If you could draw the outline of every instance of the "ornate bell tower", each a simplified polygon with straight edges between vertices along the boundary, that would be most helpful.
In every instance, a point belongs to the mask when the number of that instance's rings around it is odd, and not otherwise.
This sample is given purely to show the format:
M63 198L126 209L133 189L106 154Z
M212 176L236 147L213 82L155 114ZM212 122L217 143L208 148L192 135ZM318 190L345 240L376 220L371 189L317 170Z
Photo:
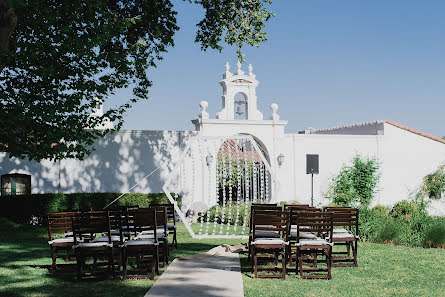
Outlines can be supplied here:
M235 120L235 104L238 104L239 111L237 113L241 114L241 106L246 105L246 120L263 120L263 115L257 108L257 103L256 88L259 83L256 79L254 74L252 72L253 68L250 64L247 71L249 71L247 75L242 71L240 62L238 60L236 73L231 73L229 63L226 63L225 68L225 72L223 75L223 80L219 81L223 89L222 104L222 110L216 114L216 119L225 120ZM244 100L235 101L235 97L239 92L244 98Z
M273 146L274 139L284 137L284 131L287 121L280 120L280 116L277 114L278 106L276 103L271 104L271 115L266 120L257 107L257 103L256 88L259 84L252 72L253 68L250 64L246 75L242 70L240 61L238 62L236 71L231 74L229 64L226 63L223 75L223 79L219 82L223 89L222 102L222 109L217 113L215 118L211 118L209 114L206 110L208 106L208 101L200 101L201 111L196 119L191 121L200 135L213 137L230 136L240 134L249 134L260 140L269 151L273 151L274 145ZM243 119L236 118L234 113L246 115ZM245 110L240 109L244 104ZM237 112L235 107L238 107ZM243 96L236 96L240 94Z

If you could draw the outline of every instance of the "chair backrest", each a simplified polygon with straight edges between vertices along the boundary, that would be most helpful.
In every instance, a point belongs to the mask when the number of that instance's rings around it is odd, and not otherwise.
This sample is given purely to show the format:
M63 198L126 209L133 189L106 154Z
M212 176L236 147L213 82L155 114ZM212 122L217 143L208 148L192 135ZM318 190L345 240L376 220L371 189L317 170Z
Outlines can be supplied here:
M273 210L255 209L252 215L252 226L253 240L255 240L257 231L277 231L281 233L281 237L287 241L288 241L290 224L289 226L289 212L280 210Z
M296 205L285 205L285 210L289 211L290 213L290 225L292 226L296 226L297 224L297 219L298 213L302 211L311 212L320 212L321 210L317 208L307 205L299 206L301 205L294 206Z
M77 244L78 239L83 239L87 233L89 238L93 238L96 233L103 233L108 235L108 243L111 243L111 237L110 220L109 211L91 211L89 212L82 212L78 215L73 217L73 224L72 222L73 229L74 243Z
M157 227L160 228L162 227L163 229L165 234L167 234L168 226L167 227L168 221L168 214L167 207L165 206L155 206L157 207L153 207L156 211L156 219Z
M109 211L108 211L110 222L110 226L111 230L118 230L120 226L120 222L121 216L123 212L122 210L111 210Z
M47 214L48 230L48 235L49 241L53 240L52 236L52 232L71 232L72 230L72 226L73 216L77 215L80 213L78 212L59 212L55 213L49 213Z
M309 232L318 233L319 235L323 234L327 236L332 241L333 225L333 212L313 211L299 211L296 213L297 233L297 241L301 240L300 239L300 232Z
M124 235L124 231L129 234L133 234L135 236L140 232L144 231L148 231L152 230L154 233L154 238L157 242L157 236L156 232L157 226L157 212L155 208L140 208L136 209L129 210L122 214L121 218L120 229L120 233L121 241L123 241Z
M284 209L286 210L290 210L290 208L299 209L311 208L311 206L307 204L284 204Z
M167 219L168 223L173 223L175 226L176 224L175 216L175 212L174 205L170 203L161 204L157 203L152 203L151 202L150 207L166 207L167 211Z
M250 222L249 220L250 231L252 231L252 226L253 226L252 222L253 214L255 211L256 210L269 210L282 211L282 207L277 205L278 204L254 204L254 202L251 206L250 215Z
M279 206L275 203L276 204L270 203L272 204L260 203L252 203L251 206Z
M333 213L333 223L334 227L344 227L349 229L350 232L355 231L355 234L358 235L359 229L359 209L350 207L324 207L325 211L329 211Z

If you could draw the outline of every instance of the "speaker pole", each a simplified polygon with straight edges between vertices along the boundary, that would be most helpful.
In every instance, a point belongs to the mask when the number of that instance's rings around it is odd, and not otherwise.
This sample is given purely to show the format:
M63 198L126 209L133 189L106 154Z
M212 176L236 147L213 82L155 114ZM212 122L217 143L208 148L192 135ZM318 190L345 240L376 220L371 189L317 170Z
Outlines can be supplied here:
M314 202L313 187L313 179L314 175L312 172L311 177L311 207L313 207Z

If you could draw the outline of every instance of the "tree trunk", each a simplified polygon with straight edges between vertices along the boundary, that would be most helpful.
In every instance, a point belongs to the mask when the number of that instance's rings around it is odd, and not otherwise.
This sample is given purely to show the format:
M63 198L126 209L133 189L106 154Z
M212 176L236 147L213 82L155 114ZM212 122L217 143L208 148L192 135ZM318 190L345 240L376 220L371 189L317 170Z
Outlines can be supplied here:
M17 17L13 9L9 5L9 0L0 0L0 51L7 52L11 52L16 50L15 46L15 42L10 38L16 26L17 22ZM3 61L0 60L0 73L5 66Z

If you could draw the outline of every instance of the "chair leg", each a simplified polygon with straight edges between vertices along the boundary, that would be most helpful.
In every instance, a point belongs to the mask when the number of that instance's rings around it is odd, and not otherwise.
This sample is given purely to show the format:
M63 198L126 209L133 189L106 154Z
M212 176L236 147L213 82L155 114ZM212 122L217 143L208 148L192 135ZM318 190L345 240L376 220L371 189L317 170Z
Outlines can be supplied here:
M110 249L109 259L109 263L111 263L111 274L114 279L115 274L114 259L113 255L113 251L111 250Z
M83 260L83 256L79 253L81 252L76 252L77 268L77 276L78 280L81 280L82 278L82 272Z
M325 251L326 257L326 261L328 272L328 279L330 279L332 278L331 274L332 260L332 247L330 247L326 250Z
M177 234L176 229L174 229L173 238L173 243L175 248L177 249L178 245L177 238Z
M353 245L353 250L354 264L356 268L358 266L357 257L357 239L356 239Z
M251 261L251 255L252 251L251 242L251 238L249 235L248 244L248 261Z
M154 263L155 261L155 270L158 275L160 274L159 267L159 251L158 246L155 246L154 248L155 250L153 260Z
M52 259L51 272L55 272L57 270L56 261L57 255L54 247L51 244L50 249L51 257Z
M286 248L285 248L282 254L282 278L285 279L286 277L286 256L287 258L286 252Z
M303 265L302 256L300 255L300 251L297 247L298 267L298 269L300 274L300 278L302 279L304 278L303 273Z
M165 267L167 265L168 261L168 245L167 241L165 241L163 247L163 266Z
M254 246L252 249L252 254L254 265L254 278L257 278L258 276L258 261L256 253Z
M127 270L128 260L128 256L126 248L123 248L122 253L123 261L122 259L123 275L123 280L125 280L127 276Z

